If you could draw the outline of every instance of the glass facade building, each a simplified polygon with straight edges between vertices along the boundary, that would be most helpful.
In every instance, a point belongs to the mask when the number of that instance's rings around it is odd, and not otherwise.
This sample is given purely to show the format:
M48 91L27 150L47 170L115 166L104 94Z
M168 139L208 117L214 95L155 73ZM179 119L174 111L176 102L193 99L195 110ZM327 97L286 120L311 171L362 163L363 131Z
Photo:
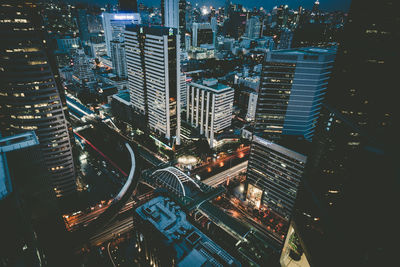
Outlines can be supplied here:
M335 56L334 51L326 49L316 48L303 48L291 50L279 50L268 52L262 69L260 91L258 97L257 109L255 119L255 133L263 136L267 136L272 139L278 139L280 135L290 135L301 136L308 140L312 139L313 134L322 101L326 92L327 86Z

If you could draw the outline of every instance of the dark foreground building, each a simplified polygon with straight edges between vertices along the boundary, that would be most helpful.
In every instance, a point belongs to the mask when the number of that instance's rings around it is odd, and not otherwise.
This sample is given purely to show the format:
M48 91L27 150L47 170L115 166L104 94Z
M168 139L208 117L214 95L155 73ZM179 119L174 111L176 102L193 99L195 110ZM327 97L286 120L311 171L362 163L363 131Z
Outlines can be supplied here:
M65 230L53 191L49 183L50 174L45 166L38 139L33 130L17 135L0 138L0 206L1 222L0 234L1 238L0 249L0 266L73 266L68 257L71 246L67 241Z
M298 240L311 266L393 266L398 260L398 241L399 233L397 217L400 183L399 146L398 131L399 127L398 112L398 99L394 97L399 87L398 82L399 36L400 21L399 14L399 2L390 0L378 1L353 0L345 30L328 90L327 101L322 110L313 142L313 150L308 158L304 173L302 190L298 194L297 205L292 222L297 235L291 239Z

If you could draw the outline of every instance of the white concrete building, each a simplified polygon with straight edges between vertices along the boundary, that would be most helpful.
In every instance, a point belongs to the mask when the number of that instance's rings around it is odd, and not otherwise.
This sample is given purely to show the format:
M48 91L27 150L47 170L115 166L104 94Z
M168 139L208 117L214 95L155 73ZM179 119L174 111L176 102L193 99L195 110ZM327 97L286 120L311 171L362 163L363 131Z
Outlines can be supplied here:
M125 44L127 64L130 95L130 100L134 109L145 117L147 128L158 136L165 138L171 146L173 143L180 144L181 81L180 58L180 37L177 33L177 29L158 26L132 25L126 27L125 36Z
M246 118L247 121L254 121L255 117L257 102L258 94L255 92L253 92L249 94L249 98L247 111Z
M218 79L206 79L199 83L189 83L187 89L187 104L186 121L196 128L199 128L200 134L204 134L208 141L211 148L215 146L216 141L215 138L218 133L231 126L234 96L234 89L228 86L218 83Z

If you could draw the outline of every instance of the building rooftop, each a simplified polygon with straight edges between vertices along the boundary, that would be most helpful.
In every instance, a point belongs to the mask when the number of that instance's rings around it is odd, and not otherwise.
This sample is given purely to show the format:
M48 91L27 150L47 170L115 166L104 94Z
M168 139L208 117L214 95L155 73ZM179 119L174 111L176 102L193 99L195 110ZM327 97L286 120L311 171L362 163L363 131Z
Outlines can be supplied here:
M121 102L127 105L130 105L130 97L129 90L123 90L119 91L116 95L115 93L112 97L120 102Z
M176 253L177 264L179 267L212 266L242 266L239 262L189 222L186 220L186 215L176 203L165 197L159 196L142 205L136 209L136 213L144 220L148 221L158 230L163 234L168 245L172 246Z
M286 49L278 50L274 50L267 53L266 60L272 59L277 60L296 60L300 58L306 60L319 61L323 60L327 60L331 61L334 60L336 53L336 48L330 48L308 47L304 48Z
M191 84L198 87L203 88L203 89L213 91L218 93L223 92L229 90L233 90L232 88L226 85L219 83L217 79L213 78L209 78L211 79L204 79L199 81L193 82Z

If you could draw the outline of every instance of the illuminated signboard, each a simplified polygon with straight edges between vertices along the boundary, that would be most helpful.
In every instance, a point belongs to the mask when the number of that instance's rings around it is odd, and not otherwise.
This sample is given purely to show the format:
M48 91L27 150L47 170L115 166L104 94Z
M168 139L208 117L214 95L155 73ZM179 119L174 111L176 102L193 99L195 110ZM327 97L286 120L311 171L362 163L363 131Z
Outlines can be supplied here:
M134 15L122 14L116 14L118 15L114 15L114 19L117 20L132 20L134 19Z
M171 28L169 28L169 36L172 36L173 34L173 29Z

